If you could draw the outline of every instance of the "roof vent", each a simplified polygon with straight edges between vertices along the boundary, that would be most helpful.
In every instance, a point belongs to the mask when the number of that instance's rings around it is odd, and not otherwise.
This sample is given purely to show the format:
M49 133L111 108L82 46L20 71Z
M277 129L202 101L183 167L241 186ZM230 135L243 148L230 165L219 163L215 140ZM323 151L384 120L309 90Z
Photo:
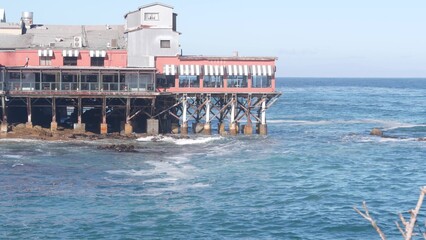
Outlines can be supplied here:
M31 26L33 23L33 12L22 12L22 14L21 19L27 29L31 28Z
M73 39L73 48L82 48L82 37L80 36L75 36Z
M114 49L117 49L118 47L118 40L116 39L111 39L110 43L110 47Z

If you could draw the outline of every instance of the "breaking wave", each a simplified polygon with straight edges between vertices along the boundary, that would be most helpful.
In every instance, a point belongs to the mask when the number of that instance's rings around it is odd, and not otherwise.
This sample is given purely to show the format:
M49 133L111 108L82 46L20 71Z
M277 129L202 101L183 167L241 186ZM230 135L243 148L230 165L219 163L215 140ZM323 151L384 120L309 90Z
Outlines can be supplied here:
M144 142L164 142L173 143L177 145L186 145L199 144L203 144L222 139L223 138L219 136L215 137L206 137L186 138L180 138L165 136L148 136L150 137L146 137L138 138L137 141Z

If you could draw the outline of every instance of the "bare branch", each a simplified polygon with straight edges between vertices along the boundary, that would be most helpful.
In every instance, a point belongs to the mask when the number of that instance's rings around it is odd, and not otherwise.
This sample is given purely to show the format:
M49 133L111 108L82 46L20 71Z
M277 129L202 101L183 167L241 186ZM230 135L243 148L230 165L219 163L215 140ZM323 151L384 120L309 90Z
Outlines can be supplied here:
M375 221L370 215L365 201L363 201L363 207L365 211L363 214L359 209L357 209L354 205L354 210L364 218L368 220L376 231L377 231L380 236L382 240L386 240L386 238L384 234L379 227Z
M406 235L404 230L400 227L399 223L397 221L395 222L396 224L398 229L404 238L405 240Z
M407 227L406 225L406 235L405 239L407 240L411 240L411 238L413 234L413 230L417 219L416 219L422 205L424 197L426 193L426 186L425 186L421 188L421 192L415 209L411 210L410 209L411 218L409 223Z

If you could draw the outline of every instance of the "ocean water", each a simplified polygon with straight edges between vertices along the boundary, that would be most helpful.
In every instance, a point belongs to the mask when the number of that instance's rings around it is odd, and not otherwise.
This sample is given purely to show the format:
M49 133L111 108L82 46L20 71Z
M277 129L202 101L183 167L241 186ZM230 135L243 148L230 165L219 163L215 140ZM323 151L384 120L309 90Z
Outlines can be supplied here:
M269 131L268 137L255 136L221 137L217 135L177 140L165 137L160 143L144 139L128 142L137 146L139 153L117 153L97 149L97 145L114 142L112 140L97 142L55 142L20 140L0 140L0 239L380 239L371 225L351 208L366 201L372 215L389 239L401 239L394 222L398 220L398 213L414 208L417 202L420 187L426 185L426 142L417 139L426 136L426 79L324 79L278 78L277 88L284 93L267 114ZM382 138L368 135L372 128L381 128L389 138ZM426 202L419 217L419 227L424 231Z

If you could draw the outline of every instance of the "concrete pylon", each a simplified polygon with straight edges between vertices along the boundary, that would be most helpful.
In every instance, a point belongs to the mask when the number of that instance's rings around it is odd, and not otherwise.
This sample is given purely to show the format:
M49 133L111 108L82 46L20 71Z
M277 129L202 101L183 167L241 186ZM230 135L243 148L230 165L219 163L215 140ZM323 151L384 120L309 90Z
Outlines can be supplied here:
M253 128L252 124L247 124L244 126L244 130L243 130L245 135L252 135L253 133Z
M147 119L147 134L150 135L158 135L159 133L159 120L157 119Z
M124 134L127 135L131 135L133 132L133 127L130 123L126 123L124 126Z
M259 124L259 134L262 135L267 135L267 124Z
M203 133L206 135L211 135L211 124L209 123L205 123L204 126Z
M181 134L182 135L188 135L188 125L185 121L183 124L182 122L181 128L181 132L180 130Z
M57 131L57 122L56 121L52 121L50 127L51 131L53 132Z

